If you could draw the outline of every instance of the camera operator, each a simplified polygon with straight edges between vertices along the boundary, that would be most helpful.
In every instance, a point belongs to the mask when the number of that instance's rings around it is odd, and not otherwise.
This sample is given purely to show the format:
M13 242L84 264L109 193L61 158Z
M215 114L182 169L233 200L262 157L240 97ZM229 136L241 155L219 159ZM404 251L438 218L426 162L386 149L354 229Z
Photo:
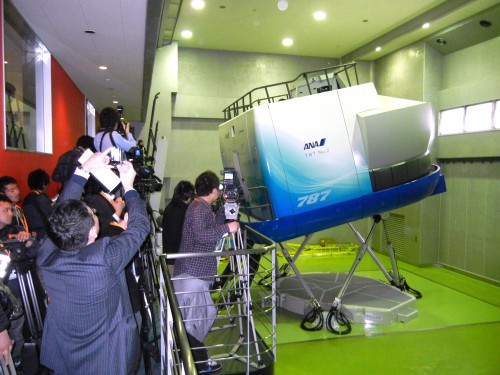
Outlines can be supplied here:
M12 201L5 194L0 194L0 241L15 239L20 242L10 244L1 248L1 251L9 255L12 259L16 261L24 257L29 258L34 256L35 249L34 242L30 238L29 232L24 231L24 227L20 227L12 223L14 214ZM9 332L10 336L15 343L12 355L15 366L17 370L21 371L21 359L22 349L24 344L23 329L25 318L23 316L11 320ZM4 284L11 290L15 298L20 301L22 298L19 286L17 271L12 269L10 264L4 279L8 279Z
M105 107L100 114L100 122L101 130L96 135L94 139L94 144L95 148L98 152L102 152L110 147L114 147L127 153L131 148L136 146L136 141L130 131L130 124L121 122L119 113L114 109L110 107Z
M173 282L179 305L185 324L192 350L197 366L198 373L211 373L221 369L221 363L210 359L203 342L213 323L216 315L216 309L210 293L210 287L217 273L217 259L214 257L182 258L176 260L175 265ZM230 233L234 233L238 231L240 224L236 221L225 223L226 218L222 207L215 215L212 211L212 204L219 198L219 179L213 171L206 171L198 176L195 182L195 189L198 196L187 209L185 216L179 253L195 253L214 252L219 241Z

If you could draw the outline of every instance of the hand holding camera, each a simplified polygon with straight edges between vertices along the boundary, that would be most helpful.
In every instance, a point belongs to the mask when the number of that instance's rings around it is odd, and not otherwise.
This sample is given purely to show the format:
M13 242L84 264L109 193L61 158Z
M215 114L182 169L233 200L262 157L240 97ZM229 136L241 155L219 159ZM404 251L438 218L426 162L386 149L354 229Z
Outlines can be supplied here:
M126 192L134 188L134 181L136 174L136 172L132 164L128 161L123 161L122 163L117 165L117 168L119 172L120 178L120 180L125 191Z
M15 234L8 235L10 236L8 237L14 238L18 241L25 244L23 245L26 247L30 247L32 246L34 242L33 241L34 239L29 232L22 231Z
M110 164L111 152L117 149L114 147L110 147L101 153L99 152L94 153L86 151L79 160L82 165L82 167L85 171L90 172L95 169L104 168L108 169L112 167L108 164Z
M120 121L119 125L117 128L118 133L122 135L125 135L130 133L130 123L126 123L122 121Z
M227 223L229 230L230 233L236 233L240 227L239 222L235 221L230 221L232 222Z

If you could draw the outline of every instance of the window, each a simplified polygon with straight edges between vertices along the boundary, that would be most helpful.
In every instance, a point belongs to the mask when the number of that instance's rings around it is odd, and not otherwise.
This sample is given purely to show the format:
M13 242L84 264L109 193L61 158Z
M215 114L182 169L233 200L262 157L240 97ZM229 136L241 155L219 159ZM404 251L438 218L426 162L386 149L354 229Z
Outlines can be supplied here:
M439 126L439 135L457 134L461 133L465 130L463 126L464 118L465 108L457 108L444 111L441 112L441 116Z
M95 109L93 105L87 100L86 101L86 134L95 137Z
M4 1L4 66L5 88L5 133L6 147L30 151L52 153L52 114L51 91L51 55L14 7L10 1Z
M487 131L500 129L500 101L493 101L451 109L441 111L439 123L439 135L446 135Z
M495 129L500 129L500 101L496 101L495 104L495 109L493 119L493 125Z
M487 103L483 103L466 107L465 126L465 131L470 132L490 130L492 129L492 121L493 105L492 101Z

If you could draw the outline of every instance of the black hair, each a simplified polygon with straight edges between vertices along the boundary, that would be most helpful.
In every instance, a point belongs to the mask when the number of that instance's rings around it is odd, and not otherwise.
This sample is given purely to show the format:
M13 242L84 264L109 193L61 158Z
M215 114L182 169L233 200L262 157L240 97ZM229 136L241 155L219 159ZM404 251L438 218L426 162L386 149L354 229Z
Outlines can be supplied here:
M11 96L15 95L16 91L16 87L11 83L9 82L5 82L5 90L7 94Z
M42 190L46 185L47 187L50 181L50 176L45 171L41 169L37 169L29 173L28 178L28 186L33 190Z
M79 200L67 200L56 206L54 210L48 219L49 226L48 231L48 236L60 249L68 251L75 251L84 247L88 242L89 231L94 226L94 220L85 203Z
M13 203L11 199L7 196L5 194L1 194L0 192L0 202L4 202L12 204Z
M176 186L174 190L173 197L173 199L178 199L182 201L185 201L189 199L189 198L193 198L194 192L194 187L192 183L190 181L182 180Z
M111 131L114 130L114 126L118 124L120 120L120 116L116 110L110 107L105 107L100 113L100 122L101 130L107 131Z
M94 138L88 135L83 135L79 137L76 143L77 148L78 147L81 147L85 149L90 149L94 152L95 152L94 143Z
M208 196L212 192L214 188L218 189L220 184L219 178L213 171L207 170L198 176L195 182L195 186L196 192L198 196Z
M5 192L6 186L10 184L16 184L17 186L17 182L13 177L7 176L3 176L1 177L0 178L0 192Z

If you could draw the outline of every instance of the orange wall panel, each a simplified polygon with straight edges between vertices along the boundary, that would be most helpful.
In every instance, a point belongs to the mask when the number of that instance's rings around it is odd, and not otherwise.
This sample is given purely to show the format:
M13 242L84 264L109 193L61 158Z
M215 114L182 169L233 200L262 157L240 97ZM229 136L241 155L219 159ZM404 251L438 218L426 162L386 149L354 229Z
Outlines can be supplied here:
M43 169L51 176L59 156L64 152L73 148L79 136L85 134L85 97L52 55L51 69L52 79L52 121L53 153L49 154L20 151L5 148L5 132L4 115L0 116L0 176L7 175L14 177L18 182L23 198L28 194L27 176L32 171L39 168ZM60 186L51 181L47 193L51 196L57 193ZM0 109L4 114L4 90L1 90L0 99ZM0 69L0 80L4 86L3 69ZM3 54L3 40L0 40L0 47ZM0 16L0 28L4 19Z

